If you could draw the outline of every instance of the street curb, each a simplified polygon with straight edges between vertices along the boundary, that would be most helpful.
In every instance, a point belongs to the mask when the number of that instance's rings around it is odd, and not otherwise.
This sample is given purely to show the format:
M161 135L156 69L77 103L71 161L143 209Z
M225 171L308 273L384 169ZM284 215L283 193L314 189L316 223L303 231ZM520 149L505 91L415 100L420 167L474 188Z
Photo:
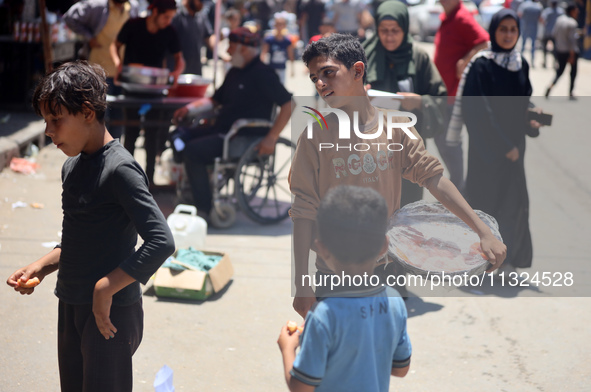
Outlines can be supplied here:
M10 162L13 157L19 157L23 155L27 148L32 143L41 148L45 145L45 137L44 133L43 120L39 120L37 123L33 123L9 136L4 137L0 137L0 171L9 165Z

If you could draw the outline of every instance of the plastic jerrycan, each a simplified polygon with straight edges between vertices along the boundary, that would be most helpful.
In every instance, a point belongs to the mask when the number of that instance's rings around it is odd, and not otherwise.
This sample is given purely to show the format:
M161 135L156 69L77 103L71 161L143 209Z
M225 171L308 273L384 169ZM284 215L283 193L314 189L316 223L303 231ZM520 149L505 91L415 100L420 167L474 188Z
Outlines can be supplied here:
M196 207L190 205L180 204L175 207L174 212L168 216L167 221L173 235L177 249L185 249L192 247L196 249L202 249L204 245L205 239L207 232L207 222L202 218L198 216Z

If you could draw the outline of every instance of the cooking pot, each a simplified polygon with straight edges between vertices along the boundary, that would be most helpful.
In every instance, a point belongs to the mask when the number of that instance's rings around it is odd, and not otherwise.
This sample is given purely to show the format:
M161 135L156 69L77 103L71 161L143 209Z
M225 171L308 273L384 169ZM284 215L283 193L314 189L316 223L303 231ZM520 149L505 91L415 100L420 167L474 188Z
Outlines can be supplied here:
M177 83L177 87L169 89L169 96L186 97L204 97L206 92L207 88L212 81L203 77L199 75L189 74L180 74Z

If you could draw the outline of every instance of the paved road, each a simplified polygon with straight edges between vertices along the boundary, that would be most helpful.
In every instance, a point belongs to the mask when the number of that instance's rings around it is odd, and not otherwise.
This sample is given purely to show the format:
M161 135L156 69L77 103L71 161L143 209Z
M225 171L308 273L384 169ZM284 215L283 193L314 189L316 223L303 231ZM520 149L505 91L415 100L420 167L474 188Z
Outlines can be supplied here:
M590 268L591 176L587 159L591 138L587 125L588 97L572 103L564 97L554 97L549 100L539 99L539 105L555 114L555 126L544 130L541 137L529 140L526 162L531 203L531 227L534 244L534 268L542 272L573 272L576 286L559 295L577 295L581 297L554 297L550 288L484 286L475 290L455 290L448 296L411 298L407 303L410 317L408 325L414 349L411 371L405 379L392 379L391 390L418 391L588 391L591 360ZM209 230L205 248L227 252L235 268L234 280L225 291L211 300L200 303L161 300L155 297L148 285L144 299L146 328L143 342L135 357L135 391L153 391L152 383L157 370L165 364L173 368L176 391L285 391L276 338L282 323L298 317L291 307L290 222L270 227L260 226L241 217L238 224L228 231ZM56 348L56 297L52 294L56 276L49 276L33 295L21 297L7 288L0 290L0 391L58 391ZM42 244L57 240L61 222L59 169L66 157L50 145L39 154L40 171L34 176L22 176L6 169L0 173L0 276L3 280L15 269L36 259L48 251ZM591 68L587 61L580 66L579 95L591 96ZM296 78L288 81L288 88L302 95L312 91L300 65ZM552 71L535 68L532 73L535 94L541 95ZM16 201L43 203L44 209L11 208ZM168 198L160 197L163 209L172 207ZM567 91L564 79L555 91Z

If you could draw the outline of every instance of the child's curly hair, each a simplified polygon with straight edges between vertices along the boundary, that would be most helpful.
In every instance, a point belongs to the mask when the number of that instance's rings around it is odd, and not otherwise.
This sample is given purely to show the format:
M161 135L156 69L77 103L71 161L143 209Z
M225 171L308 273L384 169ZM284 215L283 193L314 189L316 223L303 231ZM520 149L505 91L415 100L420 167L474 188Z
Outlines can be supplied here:
M308 45L302 56L302 60L307 67L313 59L320 57L326 57L341 62L349 70L358 61L362 61L367 70L367 59L363 48L358 39L351 35L347 34L341 34L335 33L321 39ZM366 77L367 72L364 71L363 80L364 85L367 82Z
M354 186L346 186L342 185L331 189L323 198L317 211L317 223L319 238L326 248L340 262L346 264L354 264L364 262L371 259L376 260L384 243L387 230L388 210L385 200L377 191L370 188Z
M85 107L94 111L99 122L103 123L107 106L106 94L108 88L105 71L98 65L79 60L72 62L64 63L41 79L34 92L32 102L35 112L41 116L41 107L45 106L52 115L57 115L61 113L61 107L65 108L70 114L77 114L82 112Z

